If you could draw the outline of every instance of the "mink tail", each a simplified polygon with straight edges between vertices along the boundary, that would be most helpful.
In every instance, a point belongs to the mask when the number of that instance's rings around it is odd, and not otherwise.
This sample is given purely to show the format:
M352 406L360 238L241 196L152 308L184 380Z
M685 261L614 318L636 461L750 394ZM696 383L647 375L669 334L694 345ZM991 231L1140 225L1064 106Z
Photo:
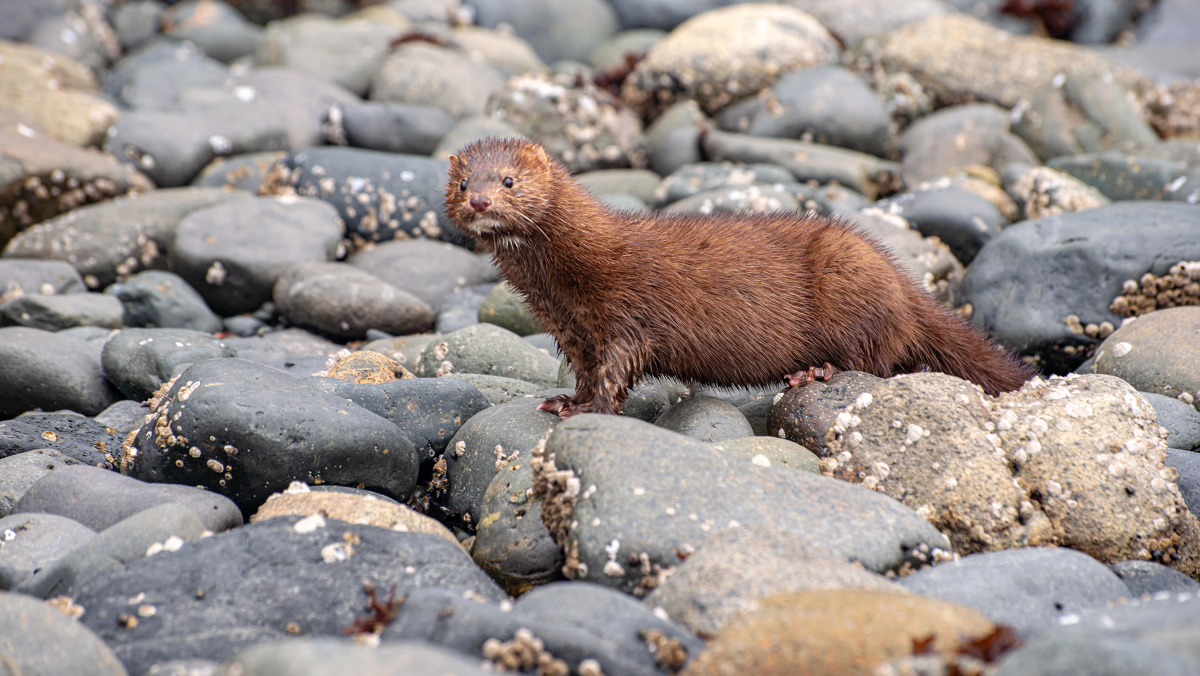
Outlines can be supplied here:
M924 331L924 340L914 348L913 360L929 368L976 383L989 395L996 396L1001 393L1018 389L1037 374L1034 369L1020 362L1011 352L987 339L949 311L939 306L930 306L921 319Z

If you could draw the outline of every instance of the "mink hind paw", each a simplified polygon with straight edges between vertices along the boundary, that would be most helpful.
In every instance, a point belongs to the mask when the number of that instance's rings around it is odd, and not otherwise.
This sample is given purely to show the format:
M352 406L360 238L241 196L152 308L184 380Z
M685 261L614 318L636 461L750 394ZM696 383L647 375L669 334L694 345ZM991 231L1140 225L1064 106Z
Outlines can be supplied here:
M827 380L840 370L826 362L821 367L811 367L785 376L785 379L788 383L790 387L799 387L818 380Z
M578 402L568 395L560 395L547 399L538 406L539 410L556 414L561 418L565 419L573 415L590 412L595 412L596 408L593 402L589 401L583 402Z

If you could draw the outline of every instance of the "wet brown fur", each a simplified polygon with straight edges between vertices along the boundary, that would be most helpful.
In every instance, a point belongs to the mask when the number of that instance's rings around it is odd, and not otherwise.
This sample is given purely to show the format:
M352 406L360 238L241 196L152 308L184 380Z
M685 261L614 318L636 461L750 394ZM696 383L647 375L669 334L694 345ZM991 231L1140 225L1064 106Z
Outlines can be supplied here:
M577 374L577 395L545 404L564 416L582 412L620 413L628 388L645 376L667 376L721 386L757 386L783 382L786 375L828 362L842 370L859 370L883 377L930 368L973 381L990 394L1016 389L1034 373L968 326L914 284L882 246L838 221L816 215L770 214L666 215L614 211L603 206L537 144L513 139L489 139L468 145L452 158L446 197L446 212L459 227L477 239L477 250L492 253L504 278L523 295L546 330L555 337ZM479 214L468 204L473 196L487 196L492 205ZM502 185L505 176L514 179L511 189Z

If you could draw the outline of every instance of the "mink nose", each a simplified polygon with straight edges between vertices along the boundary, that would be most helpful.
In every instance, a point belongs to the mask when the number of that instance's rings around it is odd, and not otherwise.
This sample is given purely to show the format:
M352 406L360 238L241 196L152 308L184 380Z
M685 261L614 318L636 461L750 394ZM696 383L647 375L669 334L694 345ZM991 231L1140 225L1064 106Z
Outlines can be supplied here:
M475 195L470 198L469 203L472 209L477 213L483 213L490 207L492 202L490 198L484 195Z

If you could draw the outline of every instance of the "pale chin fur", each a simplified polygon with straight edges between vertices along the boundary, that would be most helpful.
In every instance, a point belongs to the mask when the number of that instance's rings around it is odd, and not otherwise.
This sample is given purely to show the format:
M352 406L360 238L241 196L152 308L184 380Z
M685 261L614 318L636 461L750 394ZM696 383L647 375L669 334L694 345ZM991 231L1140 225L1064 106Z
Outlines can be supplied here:
M488 218L477 218L468 224L468 228L475 234L479 235L484 234L491 234L504 226L499 220Z

